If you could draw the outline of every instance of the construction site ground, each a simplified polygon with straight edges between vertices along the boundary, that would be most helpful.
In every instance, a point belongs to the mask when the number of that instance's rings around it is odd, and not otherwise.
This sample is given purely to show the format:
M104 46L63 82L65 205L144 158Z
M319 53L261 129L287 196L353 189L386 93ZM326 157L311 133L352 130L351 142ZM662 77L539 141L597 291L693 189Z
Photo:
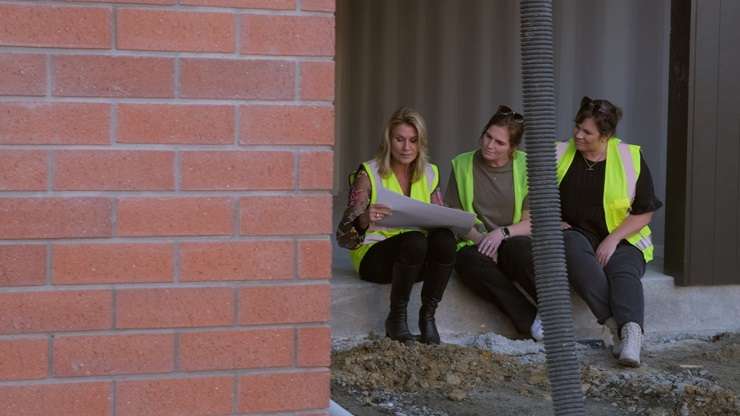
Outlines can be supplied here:
M363 340L353 339L335 340L332 358L332 399L356 416L394 415L398 416L551 415L553 411L543 344L527 340L513 340L490 333L476 336L446 337L442 346L430 346L418 343L406 345L384 338L371 336ZM599 340L575 344L581 367L582 388L585 398L586 415L635 415L670 416L740 415L740 333L723 333L714 335L648 336L644 342L641 368L622 368Z

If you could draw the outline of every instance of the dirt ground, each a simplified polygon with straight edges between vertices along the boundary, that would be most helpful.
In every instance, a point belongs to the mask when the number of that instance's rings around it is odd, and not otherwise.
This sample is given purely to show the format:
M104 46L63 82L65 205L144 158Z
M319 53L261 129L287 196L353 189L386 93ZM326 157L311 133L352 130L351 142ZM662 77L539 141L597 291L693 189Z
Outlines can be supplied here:
M352 348L335 343L332 368L332 399L356 416L395 415L399 416L490 415L552 415L552 406L545 366L543 346L531 341L514 341L492 334L452 339L457 345L428 346L421 344L404 345L385 339L370 339ZM740 415L740 334L720 334L712 337L697 336L649 338L643 348L643 365L637 369L622 369L599 342L588 345L576 344L582 370L582 384L586 399L586 415L706 416L711 415Z

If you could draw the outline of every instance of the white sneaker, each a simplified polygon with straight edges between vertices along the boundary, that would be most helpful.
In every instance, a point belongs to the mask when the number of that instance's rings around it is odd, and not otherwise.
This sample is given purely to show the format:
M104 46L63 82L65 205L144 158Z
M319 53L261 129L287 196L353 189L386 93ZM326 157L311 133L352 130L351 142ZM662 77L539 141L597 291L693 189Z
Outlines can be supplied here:
M618 325L613 317L609 317L603 324L602 338L604 342L607 347L611 347L611 351L615 358L619 356L621 352L622 346L622 342L619 335Z
M534 319L531 325L530 329L531 337L536 341L542 341L544 338L544 334L541 320L539 314L537 314Z
M638 323L632 322L628 322L621 328L622 342L622 346L618 361L621 365L631 367L640 367L640 356L642 341L642 330Z

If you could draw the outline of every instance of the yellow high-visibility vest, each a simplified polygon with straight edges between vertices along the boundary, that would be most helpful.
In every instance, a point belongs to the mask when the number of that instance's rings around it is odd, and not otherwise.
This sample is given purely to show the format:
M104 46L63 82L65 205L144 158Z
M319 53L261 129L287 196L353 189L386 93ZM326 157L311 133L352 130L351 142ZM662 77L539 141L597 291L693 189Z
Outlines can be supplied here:
M462 209L468 212L476 214L473 207L474 193L473 164L476 151L471 151L456 156L452 161L452 168L455 176L458 194ZM526 158L526 152L515 150L513 157L512 165L514 201L513 224L519 223L521 220L523 202L528 193ZM463 240L458 243L457 248L459 250L464 247L475 244L470 240ZM481 222L476 216L476 224Z
M607 145L603 202L606 225L609 232L613 232L630 214L630 209L636 193L636 186L640 173L641 159L640 146L623 143L617 137L613 137L608 140ZM557 179L559 184L565 176L575 156L576 149L574 139L570 138L567 142L557 142ZM628 237L627 241L642 251L646 263L653 259L654 247L651 238L651 229L646 225L636 233Z
M387 228L371 224L366 233L363 241L360 246L350 252L354 268L358 273L362 259L373 244L402 233L410 231L421 231L420 229L414 228ZM382 189L403 195L404 194L399 182L393 172L382 178L378 171L377 161L373 160L372 161L364 162L363 166L368 175L371 185L371 192L370 203L373 204L377 202L378 189ZM425 175L412 183L411 186L410 198L427 203L431 203L431 193L437 188L439 181L439 175L437 166L433 164L428 163L425 169Z

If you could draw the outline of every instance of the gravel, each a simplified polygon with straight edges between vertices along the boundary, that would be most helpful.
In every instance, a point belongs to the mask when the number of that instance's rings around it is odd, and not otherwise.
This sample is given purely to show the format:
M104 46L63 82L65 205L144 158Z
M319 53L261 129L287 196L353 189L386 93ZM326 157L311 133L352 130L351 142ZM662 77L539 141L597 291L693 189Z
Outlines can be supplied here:
M476 409L476 398L487 395L499 398L495 405L500 414L516 414L513 405L528 402L545 404L551 400L542 344L526 340L512 340L493 333L479 335L447 337L448 344L431 346L415 343L408 345L375 336L364 339L340 339L333 342L332 382L334 391L344 402L339 404L355 406L355 414L369 415L438 416L449 414L491 414L491 407ZM699 416L718 415L740 415L740 334L722 334L715 336L673 336L649 337L643 350L644 365L638 369L620 368L607 351L577 344L577 351L582 363L582 387L589 405L596 409L588 414L618 415L633 414L654 416L683 415Z

